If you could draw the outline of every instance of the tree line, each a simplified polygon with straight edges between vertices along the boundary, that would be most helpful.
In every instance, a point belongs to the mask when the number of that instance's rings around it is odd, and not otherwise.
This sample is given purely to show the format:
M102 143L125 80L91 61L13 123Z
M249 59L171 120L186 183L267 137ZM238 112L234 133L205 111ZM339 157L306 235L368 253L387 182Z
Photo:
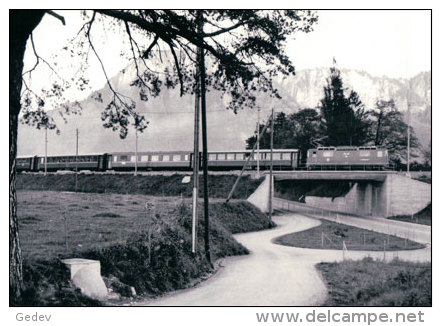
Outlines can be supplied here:
M274 117L274 148L296 148L300 150L302 163L306 163L306 153L308 149L320 146L376 146L388 149L391 162L399 165L407 161L407 133L408 125L405 121L405 115L399 111L393 99L379 99L374 109L367 110L358 95L354 90L344 87L340 71L335 64L330 69L330 74L323 89L324 93L318 108L305 108L290 114L279 112ZM412 127L410 127L410 136L411 158L418 157L421 146ZM267 131L260 139L260 148L266 149L270 148L270 135ZM257 141L257 133L246 140L247 149L251 149ZM422 152L427 167L431 165L430 149ZM260 130L265 126L261 123Z

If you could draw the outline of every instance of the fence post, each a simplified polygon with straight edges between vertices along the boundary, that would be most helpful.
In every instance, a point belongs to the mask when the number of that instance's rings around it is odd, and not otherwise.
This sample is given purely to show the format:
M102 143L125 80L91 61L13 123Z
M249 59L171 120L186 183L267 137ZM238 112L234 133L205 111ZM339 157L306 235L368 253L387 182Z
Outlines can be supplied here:
M321 236L321 246L323 250L324 247L324 235L322 231Z
M342 254L343 252L343 262L345 259L345 250L347 249L345 243L345 241L343 241Z

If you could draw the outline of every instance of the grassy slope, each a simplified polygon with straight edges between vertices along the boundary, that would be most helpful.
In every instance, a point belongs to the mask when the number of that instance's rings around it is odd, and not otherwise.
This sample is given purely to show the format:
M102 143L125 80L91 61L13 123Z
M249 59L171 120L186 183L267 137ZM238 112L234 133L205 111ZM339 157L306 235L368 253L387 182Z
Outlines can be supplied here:
M390 217L389 218L389 219L401 221L406 222L421 224L428 225L432 225L432 204L430 204L422 210L416 214L412 215L414 216L408 215L401 215Z
M139 194L155 196L178 196L191 197L193 184L192 183L182 184L183 174L176 173L171 175L141 175L135 176L131 174L78 174L78 191L89 193L108 193L131 194ZM19 174L17 177L17 190L24 190L67 191L75 191L75 178L74 174L50 174L46 176L39 174ZM210 198L226 198L234 183L237 177L236 175L222 175L217 174L209 176ZM255 191L262 181L262 179L252 179L249 175L245 175L241 179L234 194L233 198L240 199L245 199ZM203 178L200 178L200 194L202 197L202 186Z
M322 274L328 287L328 298L324 305L331 306L431 306L432 302L431 277L431 263L413 263L396 260L389 263L374 260L370 258L366 258L360 261L347 261L340 263L321 263L316 266Z
M316 227L300 232L284 235L274 240L274 242L284 245L305 248L309 248L322 249L322 231L325 235L323 249L342 249L342 244L344 240L348 250L361 250L380 251L384 250L384 244L386 240L386 250L393 250L416 249L424 248L424 245L408 240L394 236L376 232L351 226L337 223L326 220L321 220L322 224Z
M198 233L198 248L196 256L191 253L191 209L188 201L183 203L179 198L156 198L137 195L95 194L80 194L56 192L37 192L27 191L18 193L19 203L19 222L25 259L25 280L28 288L26 301L17 304L24 305L92 305L100 303L83 297L73 290L63 265L59 262L58 258L74 256L101 260L102 275L110 278L115 277L127 285L135 287L138 294L148 294L155 295L176 289L185 288L212 271L204 258L203 243L203 219L199 218ZM231 237L231 233L253 231L268 228L267 217L247 202L235 201L228 204L218 201L211 204L210 225L211 247L213 260L226 256L246 254L249 252ZM63 215L67 216L69 236L67 250L65 246ZM146 215L144 205L146 200L155 204L155 211ZM150 243L148 233L149 229L152 230ZM202 206L198 205L199 210L202 217Z

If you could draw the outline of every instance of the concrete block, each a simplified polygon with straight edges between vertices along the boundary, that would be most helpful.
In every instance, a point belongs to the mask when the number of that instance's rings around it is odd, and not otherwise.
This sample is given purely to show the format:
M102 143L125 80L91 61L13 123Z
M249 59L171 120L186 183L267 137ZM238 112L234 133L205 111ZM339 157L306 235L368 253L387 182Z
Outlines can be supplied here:
M83 294L96 299L103 299L107 298L108 292L107 288L101 276L100 269L100 261L86 259L76 258L66 259L62 261L69 268L71 275L71 279L73 282L73 284L79 288Z

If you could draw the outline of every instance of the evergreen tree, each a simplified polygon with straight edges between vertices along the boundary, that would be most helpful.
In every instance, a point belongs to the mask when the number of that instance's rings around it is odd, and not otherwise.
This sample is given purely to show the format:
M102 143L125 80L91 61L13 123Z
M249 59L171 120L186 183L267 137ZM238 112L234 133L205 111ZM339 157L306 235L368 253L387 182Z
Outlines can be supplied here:
M322 117L322 131L326 137L324 144L330 146L342 146L346 145L355 146L363 145L368 140L369 120L367 119L363 104L355 91L351 90L348 98L345 94L348 90L344 88L340 72L335 66L330 69L330 76L327 80L327 84L324 88L324 97L321 101L320 109Z

